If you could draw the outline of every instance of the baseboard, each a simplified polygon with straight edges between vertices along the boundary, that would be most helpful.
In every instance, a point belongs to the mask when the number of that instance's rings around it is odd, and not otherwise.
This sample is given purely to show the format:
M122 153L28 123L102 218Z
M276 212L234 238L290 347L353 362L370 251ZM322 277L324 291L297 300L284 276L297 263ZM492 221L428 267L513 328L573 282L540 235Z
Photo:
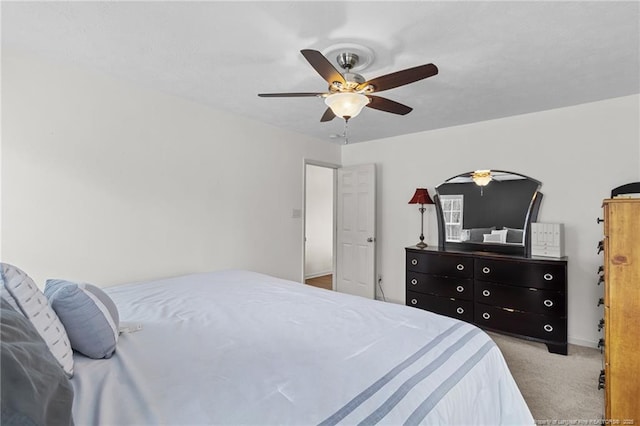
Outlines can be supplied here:
M316 278L322 276L334 274L332 270L327 270L329 271L320 272L312 274L306 275L305 276L305 280L308 279Z
M568 341L571 344L587 347L597 348L598 342L587 340L585 339L569 338Z

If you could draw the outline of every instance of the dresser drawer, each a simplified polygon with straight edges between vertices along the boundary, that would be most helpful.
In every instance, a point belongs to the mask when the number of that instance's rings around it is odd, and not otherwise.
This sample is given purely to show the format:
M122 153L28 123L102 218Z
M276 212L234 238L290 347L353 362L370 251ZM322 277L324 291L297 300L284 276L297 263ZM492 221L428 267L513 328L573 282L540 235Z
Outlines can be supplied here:
M565 291L566 283L566 265L563 263L540 263L499 260L476 258L474 264L474 271L476 280L488 281L497 283L501 283L524 287L530 287L550 290Z
M506 310L496 307L476 303L474 308L475 312L474 318L475 322L478 326L535 338L553 341L566 342L567 338L566 317L549 316L545 315Z
M547 314L559 316L566 316L566 303L565 294L561 292L514 286L497 284L479 281L476 281L474 285L475 289L475 300L479 303L534 313Z
M435 295L439 296L463 299L468 300L472 300L473 296L473 280L471 279L448 277L439 276L407 271L406 284L407 291L410 291Z
M473 278L473 258L463 256L436 254L424 252L417 252L407 251L406 258L406 267L407 271L419 272L424 273L443 276L466 278Z
M473 301L441 297L408 291L406 293L406 305L415 307L458 319L469 322L473 321Z

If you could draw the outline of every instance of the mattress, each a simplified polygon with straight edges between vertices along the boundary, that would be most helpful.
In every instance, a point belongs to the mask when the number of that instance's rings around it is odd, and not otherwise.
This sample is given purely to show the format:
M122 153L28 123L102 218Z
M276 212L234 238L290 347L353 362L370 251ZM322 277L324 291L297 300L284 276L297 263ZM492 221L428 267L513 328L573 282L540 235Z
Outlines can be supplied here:
M249 271L229 270L118 286L105 289L117 305L122 321L143 325L140 331L121 334L113 358L97 360L75 355L73 418L77 425L102 425L165 424L183 425L218 424L226 425L441 424L535 424L500 352L488 335L473 325L414 308L329 291Z

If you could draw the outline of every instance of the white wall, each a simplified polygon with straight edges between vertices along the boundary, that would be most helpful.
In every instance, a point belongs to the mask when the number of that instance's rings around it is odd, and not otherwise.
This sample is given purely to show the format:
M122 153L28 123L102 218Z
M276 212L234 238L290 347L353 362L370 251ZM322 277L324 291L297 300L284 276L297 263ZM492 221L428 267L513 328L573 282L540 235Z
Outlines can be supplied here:
M333 219L334 177L334 169L312 165L306 165L306 201L305 212L306 218L305 222L306 232L305 278L329 274L333 272L333 230L334 226Z
M122 282L225 268L250 269L298 281L302 275L302 219L292 217L292 209L303 209L303 159L339 164L341 147L221 112L175 97L143 89L100 75L50 63L2 50L2 260L20 266L41 285L46 277L61 277L87 281L103 286Z
M404 247L415 244L420 231L420 216L415 206L407 203L417 187L427 187L433 194L433 188L451 176L478 169L498 169L515 171L541 180L544 197L537 221L565 223L566 251L569 258L569 340L574 343L594 345L600 335L597 331L597 324L602 315L602 309L595 307L603 289L596 285L596 270L603 260L596 252L596 244L602 237L602 225L596 225L596 218L601 216L601 203L613 187L637 180L640 165L639 96L635 95L565 108L490 121L345 146L342 151L342 165L376 162L379 166L378 203L378 271L383 277L383 285L387 299L400 303L405 301ZM437 226L434 208L430 207L425 214L425 234L429 245L437 245Z

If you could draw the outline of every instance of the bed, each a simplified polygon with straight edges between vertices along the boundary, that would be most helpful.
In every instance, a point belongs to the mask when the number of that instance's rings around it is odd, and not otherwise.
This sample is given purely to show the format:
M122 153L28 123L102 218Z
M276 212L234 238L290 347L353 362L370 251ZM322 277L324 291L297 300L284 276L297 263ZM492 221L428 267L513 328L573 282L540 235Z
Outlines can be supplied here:
M473 424L535 424L500 352L489 336L473 325L414 308L337 293L249 271L228 270L104 288L118 308L121 323L130 326L130 331L120 334L114 356L107 359L92 359L74 353L74 373L70 381L74 390L73 417L76 425L194 425L217 424L225 425L442 424L464 425Z

